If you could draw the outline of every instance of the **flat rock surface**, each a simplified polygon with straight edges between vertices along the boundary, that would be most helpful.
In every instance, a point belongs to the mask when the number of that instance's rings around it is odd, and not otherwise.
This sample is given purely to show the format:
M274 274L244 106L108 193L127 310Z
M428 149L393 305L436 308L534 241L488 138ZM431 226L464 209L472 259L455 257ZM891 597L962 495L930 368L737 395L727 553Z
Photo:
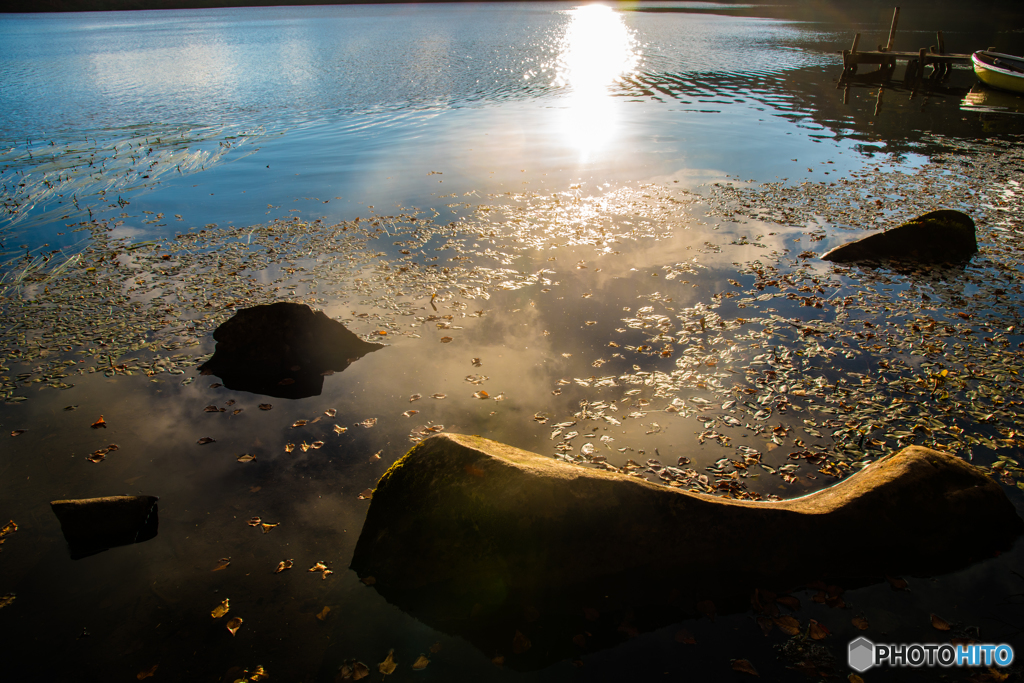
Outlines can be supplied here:
M822 256L822 260L843 263L889 259L899 261L943 263L964 263L978 250L973 219L963 213L953 210L938 210L923 215L899 226L834 248Z

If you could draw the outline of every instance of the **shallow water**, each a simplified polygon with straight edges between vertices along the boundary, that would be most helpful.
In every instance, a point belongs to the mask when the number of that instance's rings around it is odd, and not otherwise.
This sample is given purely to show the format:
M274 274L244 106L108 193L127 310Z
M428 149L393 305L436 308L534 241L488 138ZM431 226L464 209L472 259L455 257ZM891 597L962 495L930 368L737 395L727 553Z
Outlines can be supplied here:
M965 69L933 88L837 86L842 50L857 30L880 42L889 28L886 12L722 7L681 2L686 12L532 4L276 8L0 17L2 238L3 384L0 513L19 527L4 538L0 592L17 596L0 610L18 680L112 680L150 672L168 680L231 680L261 664L276 680L332 680L346 658L376 667L394 647L398 678L548 680L729 674L734 659L747 659L768 679L804 678L798 663L846 676L845 643L862 633L878 641L936 641L932 612L952 623L951 635L1019 645L1020 548L893 593L887 583L845 586L843 608L815 602L816 589L793 587L803 630L813 618L832 631L812 652L775 629L765 638L749 610L700 619L687 602L668 621L630 616L622 605L586 604L622 626L615 647L576 652L525 672L512 650L512 635L556 628L544 612L509 625L508 642L488 652L399 610L346 569L369 501L358 498L414 442L436 430L477 434L584 465L621 468L681 488L739 497L793 497L825 486L909 442L941 447L989 467L1020 511L1019 434L1021 161L1017 102L979 91ZM195 369L213 350L212 330L237 308L284 299L305 301L386 347L325 378L322 395L290 401L228 390ZM938 207L964 210L978 223L981 252L965 270L909 274L832 267L813 257L869 228L889 226ZM160 495L160 534L150 541L71 561L49 500L123 494ZM944 23L948 50L1022 49L1011 19ZM904 7L897 46L914 50L934 38L923 9ZM701 586L681 576L677 586L650 585L649 594L700 594ZM223 598L231 599L228 618L208 616ZM223 623L236 614L245 622L233 637ZM423 672L408 668L420 653L432 660ZM306 571L322 560L334 574ZM86 458L113 443L98 463ZM678 641L685 628L699 646Z

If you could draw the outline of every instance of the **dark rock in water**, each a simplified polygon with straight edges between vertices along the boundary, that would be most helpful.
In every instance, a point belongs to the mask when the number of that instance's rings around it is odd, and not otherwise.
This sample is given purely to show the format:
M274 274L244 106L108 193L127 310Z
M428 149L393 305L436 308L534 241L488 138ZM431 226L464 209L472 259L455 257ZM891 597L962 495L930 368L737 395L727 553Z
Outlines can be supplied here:
M154 496L115 496L99 498L51 501L51 507L61 524L62 531L68 544L72 559L79 559L114 547L146 541L156 536L158 528L158 498Z
M1024 525L999 486L976 468L951 455L913 446L878 462L830 488L796 500L777 502L736 501L689 493L613 472L580 467L478 437L451 434L434 436L415 447L384 474L374 493L350 566L389 601L430 627L466 638L486 656L505 654L505 666L518 670L536 670L580 654L615 646L630 637L707 613L709 601L719 615L749 612L755 589L786 592L822 579L849 589L883 580L883 575L931 574L959 568L1011 544Z
M285 398L299 398L321 394L324 374L343 371L352 362L384 345L365 342L338 322L302 304L279 302L243 309L219 326L213 335L217 343L214 356L199 368L203 373L219 376L227 388Z
M907 223L883 232L875 233L856 241L834 248L822 256L823 260L841 263L884 260L938 263L964 263L978 251L974 221L966 214L953 210L940 210L925 214Z
M426 586L484 576L508 586L563 585L643 567L669 572L700 574L724 572L735 575L797 578L839 573L846 576L932 572L1011 539L1024 525L1000 487L979 470L953 455L914 446L874 463L832 487L798 499L779 502L738 501L684 492L613 472L580 467L477 437L451 434L435 436L416 446L384 475L376 487L351 565L362 576L373 575L378 585Z

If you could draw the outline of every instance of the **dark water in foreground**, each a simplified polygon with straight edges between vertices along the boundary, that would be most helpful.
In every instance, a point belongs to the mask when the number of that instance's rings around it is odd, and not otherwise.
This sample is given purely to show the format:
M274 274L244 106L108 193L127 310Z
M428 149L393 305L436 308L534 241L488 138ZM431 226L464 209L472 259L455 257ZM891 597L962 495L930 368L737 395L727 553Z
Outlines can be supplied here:
M837 89L841 50L859 30L867 43L884 41L891 8L725 7L704 3L597 8L550 4L313 7L0 17L2 250L0 519L17 522L0 555L0 622L8 644L3 680L233 680L261 665L273 680L331 681L350 657L376 668L394 648L397 680L633 680L750 678L732 660L749 660L765 680L803 680L807 673L847 676L846 643L861 634L878 642L945 642L951 637L1021 645L1021 546L952 573L907 579L909 592L882 580L842 584L842 599L792 585L801 635L761 631L744 593L709 620L694 608L703 587L691 578L629 585L638 604L657 605L657 616L598 595L580 597L578 630L593 628L584 609L596 609L612 637L550 658L513 652L516 630L535 639L564 626L541 605L526 605L493 647L477 648L472 632L446 633L394 606L346 569L369 502L358 497L412 444L435 430L477 434L587 466L640 464L647 478L717 495L788 498L816 490L911 442L943 448L989 468L1020 511L1021 306L1019 97L981 90L967 69L917 92L898 83ZM230 390L195 369L213 350L212 331L238 308L284 299L308 302L384 347L325 379L322 394L292 401ZM959 208L977 221L981 251L963 270L913 274L831 267L814 257L833 245L936 208ZM159 532L153 539L72 561L48 501L120 494L159 496ZM940 27L951 52L989 47L1021 53L1021 17L1007 10L963 16L957 4L903 8L898 48L926 47ZM933 679L935 672L871 672L870 680ZM812 618L831 632L822 640L809 637ZM231 610L218 620L210 612L226 598ZM245 620L233 636L224 626L235 615ZM410 668L421 653L431 660L421 672ZM732 544L759 530L737 529ZM308 572L322 561L334 574ZM980 672L951 670L954 681Z

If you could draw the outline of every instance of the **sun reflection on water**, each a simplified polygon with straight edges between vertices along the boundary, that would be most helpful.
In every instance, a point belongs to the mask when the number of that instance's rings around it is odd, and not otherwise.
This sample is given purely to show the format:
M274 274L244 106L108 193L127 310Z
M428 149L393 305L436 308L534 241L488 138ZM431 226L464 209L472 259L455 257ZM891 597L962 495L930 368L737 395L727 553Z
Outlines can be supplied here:
M618 124L616 112L613 108L610 87L619 80L635 71L640 61L641 55L637 41L618 13L603 5L588 5L569 10L570 20L562 41L557 67L555 86L569 88L568 105L560 122L565 141L579 150L581 160L585 160L604 147L614 138Z

